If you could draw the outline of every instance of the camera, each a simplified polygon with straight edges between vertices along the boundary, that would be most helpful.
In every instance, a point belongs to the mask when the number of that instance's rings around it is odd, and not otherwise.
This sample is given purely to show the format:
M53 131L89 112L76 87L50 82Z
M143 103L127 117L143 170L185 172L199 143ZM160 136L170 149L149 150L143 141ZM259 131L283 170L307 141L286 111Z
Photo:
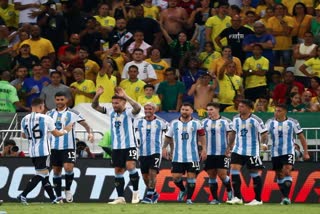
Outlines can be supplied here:
M19 147L17 146L12 146L10 149L11 152L18 152L19 151Z

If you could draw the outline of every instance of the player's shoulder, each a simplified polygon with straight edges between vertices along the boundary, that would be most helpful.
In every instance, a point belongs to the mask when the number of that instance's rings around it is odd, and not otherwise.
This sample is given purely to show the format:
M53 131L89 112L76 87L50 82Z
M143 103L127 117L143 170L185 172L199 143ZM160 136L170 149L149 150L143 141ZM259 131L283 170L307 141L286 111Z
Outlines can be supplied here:
M236 114L235 116L234 114L233 120L238 119L240 119L240 114Z
M297 124L299 123L299 121L291 117L289 117L287 118L288 122L291 122Z
M225 121L229 123L232 122L230 119L224 116L221 116L220 120L221 120Z
M276 121L275 117L271 117L273 118L269 118L266 122L266 124L269 124L275 121Z
M80 115L80 112L74 109L68 108L67 111L73 114Z
M256 121L260 123L264 121L261 119L261 118L254 114L251 114L251 118L255 119Z

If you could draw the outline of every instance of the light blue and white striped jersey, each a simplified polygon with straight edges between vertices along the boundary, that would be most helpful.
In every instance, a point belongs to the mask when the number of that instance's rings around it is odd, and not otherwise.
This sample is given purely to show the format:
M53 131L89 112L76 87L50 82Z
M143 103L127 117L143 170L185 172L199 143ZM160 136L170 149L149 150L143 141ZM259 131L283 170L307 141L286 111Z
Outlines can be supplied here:
M48 116L44 114L33 112L24 117L21 122L21 131L25 134L29 144L29 156L32 157L39 157L46 156L50 155L50 144L49 140L50 136L50 132L56 129L53 119Z
M260 118L253 114L251 114L249 118L243 121L240 117L240 113L233 118L232 128L236 133L235 140L235 144L233 148L232 152L236 153L240 155L249 156L259 156L260 150L259 134L261 134L265 132L267 132L267 130L263 122Z
M144 119L146 118L141 118L134 121L134 127L138 135L139 136L137 136L140 141L139 154L139 156L149 156L153 154L161 154L161 150L163 138L163 132L167 129L167 125L166 122L161 119L157 118L156 118L151 121Z
M228 143L227 133L231 131L232 131L232 121L229 119L225 117L220 117L219 119L215 120L213 120L209 118L204 119L202 122L206 134L207 154L208 155L225 155L225 153Z
M295 134L299 134L303 132L303 131L300 126L298 121L292 118L288 118L284 121L280 122L278 121L274 118L272 118L267 121L266 125L270 136L272 141L271 153L272 157L282 156L283 155L292 154L294 155Z
M119 114L113 110L112 106L111 108L104 108L104 113L109 115L111 120L110 127L111 125L111 135L112 149L120 149L135 148L136 146L136 139L134 133L133 120L137 118L138 114L136 115L132 114L132 108L128 108L123 111L123 112Z
M49 116L53 119L58 130L63 129L63 128L71 123L80 122L85 120L81 115L80 113L72 109L68 108L67 108L62 111L60 111L60 112L55 109L53 109L47 112L48 117ZM51 139L51 148L57 150L76 149L75 140L75 131L76 130L72 129L73 130L64 135L59 137L51 136L50 141Z
M173 138L174 148L173 153L173 157L172 162L176 162L185 163L199 161L198 146L198 140L197 142L198 135L198 131L203 130L202 125L199 120L193 119L187 123L183 122L178 119L174 119L170 124L169 130L166 134L167 137Z

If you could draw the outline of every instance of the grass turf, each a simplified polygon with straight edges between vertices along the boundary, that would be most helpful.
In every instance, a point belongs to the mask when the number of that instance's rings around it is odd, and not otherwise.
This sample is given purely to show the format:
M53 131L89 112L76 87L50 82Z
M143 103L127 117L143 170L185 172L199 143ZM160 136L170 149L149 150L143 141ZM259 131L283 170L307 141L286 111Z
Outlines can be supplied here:
M163 203L161 202L157 204L140 204L132 205L134 204L118 205L109 205L106 203L78 203L66 204L68 203L54 205L49 203L30 203L29 206L25 206L18 203L4 203L0 208L0 214L2 210L10 214L56 214L54 213L61 214L65 213L69 214L78 213L103 214L107 213L114 214L120 213L127 214L162 214L166 213L171 214L186 214L190 213L195 214L199 213L208 214L212 213L233 214L283 214L287 213L294 214L320 214L320 204L293 204L288 206L277 204L265 204L261 206L228 205L224 204L218 205L211 205L200 203L196 203L191 205L187 205L183 203Z

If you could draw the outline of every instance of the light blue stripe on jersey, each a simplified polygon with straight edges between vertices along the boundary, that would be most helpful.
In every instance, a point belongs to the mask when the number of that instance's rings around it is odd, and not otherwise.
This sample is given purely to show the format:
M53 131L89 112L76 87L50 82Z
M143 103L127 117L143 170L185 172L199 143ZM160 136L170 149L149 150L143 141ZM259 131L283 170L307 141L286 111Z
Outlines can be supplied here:
M130 143L129 132L129 128L133 128L132 127L128 127L128 116L126 111L123 112L124 116L123 124L122 124L124 129L124 133L128 133L126 135L125 142L126 148L130 148ZM120 146L119 148L121 148ZM120 133L119 134L120 136Z
M293 149L293 143L290 143L294 140L292 139L293 135L293 127L291 122L288 123L289 128L288 126L287 141L287 154L291 154Z
M68 149L68 142L69 144L68 139L68 134L65 134L63 137L63 139L64 149ZM67 120L64 125L66 125L64 126L68 125L71 121L72 116L70 112L67 112ZM71 132L74 132L74 130L71 130ZM73 143L75 140L75 139L73 139ZM74 135L72 135L73 137L74 138Z
M142 153L144 149L145 143L142 142L144 141L143 137L142 130L141 132L143 120L140 120L138 124L138 130L140 141L140 146L139 151L140 149L140 154Z
M35 116L36 113L32 113L30 119L29 117L30 121L29 121L30 123L28 129L29 129L28 132L30 134L29 138L30 137L32 144L31 142L32 148L31 146L32 150L32 157L35 157L36 156L35 151L35 147L36 143L34 138L32 136L32 127L34 126L34 122Z
M197 140L197 135L196 137L197 130L197 126L195 122L192 122L192 127L193 129L192 136L191 149L194 150L190 152L192 152L192 160L194 161L198 160L198 154L197 147L198 149Z
M181 137L183 138L182 141L182 162L187 162L187 147L188 139L186 139L186 136ZM183 123L183 130L188 129L187 123ZM189 134L186 132L182 132L182 134ZM187 137L190 138L190 136Z
M174 153L175 151L174 157L175 157L173 161L178 161L179 151L179 144L177 143L179 139L179 132L177 131L178 127L178 123L174 123L173 129L174 137L174 143L175 141L174 148Z
M240 152L236 150L239 150L238 145L240 145L239 138L240 137L236 137L236 144L234 149L232 150L235 151L237 153L238 153ZM236 133L239 133L241 129L241 127L239 123L239 120L236 120L236 124L235 125L236 129Z
M278 150L278 154L283 154L283 149L282 145L284 144L283 136L284 138L283 122L278 122L278 127L282 126L280 127L282 127L281 132L282 133L281 136L279 132L278 135L279 141Z
M163 126L162 128L160 121L158 119L156 122L157 129L156 127L155 139L156 143L155 141L156 148L155 146L155 153L156 153L160 154L161 148L160 150L161 144L161 140L162 142L161 135Z
M252 145L251 149L251 153L252 155L257 153L257 151L259 147L258 145L259 145L258 139L256 135L255 128L255 123L253 119L250 119L251 128L252 140L251 145Z
M152 128L151 125L151 121L147 121L147 129L146 128L147 134L149 130L149 135L148 133L146 136L146 143L147 149L146 147L147 151L147 154L151 154L151 143L152 145L151 138L151 132ZM148 128L149 126L151 128L149 129Z
M221 146L220 150L221 148L220 154L224 154L226 149L227 142L226 135L226 126L229 125L224 122L226 121L221 121L222 125L220 128L220 139L221 145L219 146Z
M247 137L246 135L244 136L243 137L241 132L242 146L242 155L246 155L247 143ZM246 130L246 122L245 120L241 120L241 125L245 125L244 126ZM240 130L242 133L242 126ZM247 129L246 131L248 131Z
M270 125L269 133L270 132L271 133L272 145L273 143L272 147L274 148L275 146L275 132L274 134L275 131L274 126L275 124L273 120ZM274 149L270 150L272 151L272 157L274 157Z
M59 137L56 137L52 136L55 140L55 145L54 149L59 149ZM57 118L60 118L60 121L62 116L62 114L61 113L57 112L58 113ZM50 116L52 119L54 115L54 112L53 110ZM60 129L61 127L57 127L57 123L56 125L55 123L56 127L56 128ZM62 127L62 121L61 121L60 122L60 123ZM65 145L64 146L65 148Z
M212 121L211 127L214 126L215 128L213 129L211 128L211 137L210 141L211 140L210 142L214 142L214 144L211 143L211 154L215 154L216 152L216 132L217 134L216 129L216 122L217 121L213 120Z
M42 136L39 142L39 156L44 156L44 149L45 145L44 144L48 142L44 142L44 137ZM39 120L39 125L40 133L42 133L42 135L46 134L48 133L43 133L45 130L44 118L41 117Z

